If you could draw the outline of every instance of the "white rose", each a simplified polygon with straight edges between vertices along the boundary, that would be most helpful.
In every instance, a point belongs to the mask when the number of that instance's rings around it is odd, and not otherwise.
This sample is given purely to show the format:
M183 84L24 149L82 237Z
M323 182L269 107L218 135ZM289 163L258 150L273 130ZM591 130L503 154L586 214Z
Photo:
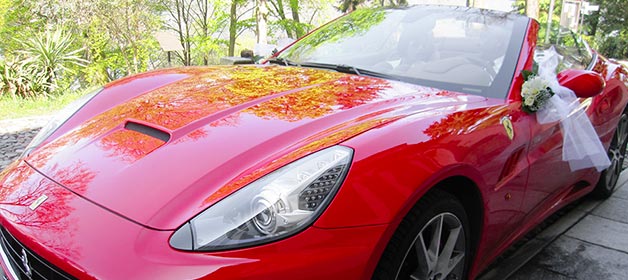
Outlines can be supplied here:
M535 76L523 83L521 94L523 98L524 104L527 106L532 106L535 102L540 93L548 87L548 83L541 77Z
M524 104L527 106L532 106L534 104L535 100L535 96L528 95L530 96L524 96Z

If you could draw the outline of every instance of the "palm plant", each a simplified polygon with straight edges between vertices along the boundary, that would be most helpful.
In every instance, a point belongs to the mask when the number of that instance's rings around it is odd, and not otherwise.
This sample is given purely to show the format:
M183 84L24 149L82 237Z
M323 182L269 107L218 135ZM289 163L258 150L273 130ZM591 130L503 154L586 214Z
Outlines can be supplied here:
M81 58L79 54L82 50L81 48L77 49L73 47L73 38L68 34L66 34L60 30L43 33L24 40L20 41L23 49L19 52L22 56L26 58L25 63L39 70L45 78L46 83L51 86L51 90L56 89L59 77L65 73L72 73L72 66L84 66L88 62Z

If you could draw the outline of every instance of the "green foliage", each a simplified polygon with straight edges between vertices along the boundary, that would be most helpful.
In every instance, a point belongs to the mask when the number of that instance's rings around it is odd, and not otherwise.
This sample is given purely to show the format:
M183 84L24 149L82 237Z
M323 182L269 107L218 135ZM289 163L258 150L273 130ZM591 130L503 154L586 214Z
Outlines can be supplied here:
M288 50L285 54L293 59L306 56L320 44L331 43L336 42L344 38L355 36L363 33L372 26L382 22L385 18L385 11L381 9L359 9L349 15L330 24L329 28L318 30L301 40L301 47Z
M54 95L46 96L41 95L37 96L22 98L16 98L8 95L0 96L0 119L18 118L36 115L48 115L54 112L62 109L73 101L90 92L94 88L86 88L88 89L77 91L65 91Z
M299 38L314 28L314 26L310 24L301 22L297 22L293 19L285 18L287 19L282 19L274 21L270 23L272 32L278 32L281 30L290 30L290 34L295 34L291 37L295 37L293 39Z
M525 81L528 81L530 78L535 76L535 73L531 71L525 70L524 69L521 73L522 76Z
M407 0L340 0L340 5L338 8L340 11L345 12L356 10L359 6L376 7L401 7L409 5Z
M3 24L0 28L0 50L4 53L10 53L20 49L19 39L28 38L31 34L39 32L45 24L45 20L34 13L37 9L32 1L14 0L2 0L2 6L8 5L10 8L1 12Z
M600 53L604 54L610 57L624 59L628 58L628 31L623 30L618 34L613 34L610 36L606 36L602 39L598 48L599 48Z
M259 26L253 12L259 3L264 3L270 12L267 19L269 42L285 37L276 35L289 33L291 38L300 37L322 22L318 17L329 17L337 0L267 0L261 1L239 0L16 0L0 0L0 91L0 96L7 98L42 96L56 96L70 88L84 88L94 85L100 85L131 74L168 66L165 53L154 38L156 31L171 30L180 31L180 41L185 48L185 52L173 52L174 57L186 58L184 65L216 64L232 49L241 48L237 43L253 42L249 34ZM369 1L374 5L382 5L383 0ZM176 10L176 2L182 9Z
M82 50L73 48L73 39L59 30L51 32L37 34L26 39L16 41L22 47L11 58L0 63L0 87L2 95L8 95L14 97L31 97L41 95L47 96L59 88L60 81L62 78L72 74L72 66L81 66L87 62L77 55Z
M71 74L73 71L71 66L84 66L87 62L78 55L83 50L73 48L73 39L69 34L65 34L60 30L49 32L41 33L24 40L20 41L22 48L18 53L25 59L25 63L37 70L44 76L52 91L58 86L58 78L65 74Z
M628 59L628 46L625 45L628 40L628 22L626 22L626 16L628 13L628 7L625 0L592 0L591 4L600 5L600 10L585 17L586 30L591 37L595 39L595 44L600 52L606 56L621 59Z
M590 4L595 5L599 5L600 11L594 11L589 15L584 15L584 25L579 28L582 36L594 47L601 53L607 56L617 58L624 59L628 58L628 47L625 46L628 39L628 24L625 19L628 12L628 7L625 0L590 0ZM552 27L549 40L551 44L558 40L572 40L568 36L564 36L564 32L559 32L561 8L563 1L555 0L554 13L552 17ZM538 20L541 28L539 32L539 41L544 41L546 33L550 0L539 0L540 11L540 15ZM525 0L517 0L514 4L513 8L521 14L525 14Z
M3 61L0 65L0 87L2 95L8 95L14 97L31 97L41 95L47 96L60 88L61 81L65 78L71 77L73 70L72 66L82 67L86 61L78 56L80 49L75 49L72 45L73 39L68 35L58 30L53 32L37 34L27 39L21 40L17 40L22 49L16 52L10 59Z
M207 64L218 61L220 56L224 56L229 45L230 41L221 36L230 24L230 15L227 11L232 3L231 1L219 0L161 0L161 5L164 12L163 28L173 31L179 39L179 42L183 48L183 51L174 53L183 65ZM239 20L238 9L247 2L242 0L232 1L236 6L234 17L237 22ZM239 29L236 27L235 32Z
M30 63L16 59L0 61L0 97L9 97L13 98L20 97L33 97L43 95L47 95L51 88L44 73L40 72Z
M160 11L161 7L153 1L145 0L91 0L95 2L93 17L89 20L97 23L98 32L102 32L108 42L105 51L113 53L117 56L121 57L124 62L124 67L118 70L125 75L137 73L145 71L149 68L149 63L152 53L158 52L158 44L152 35L158 30L162 23L160 16Z

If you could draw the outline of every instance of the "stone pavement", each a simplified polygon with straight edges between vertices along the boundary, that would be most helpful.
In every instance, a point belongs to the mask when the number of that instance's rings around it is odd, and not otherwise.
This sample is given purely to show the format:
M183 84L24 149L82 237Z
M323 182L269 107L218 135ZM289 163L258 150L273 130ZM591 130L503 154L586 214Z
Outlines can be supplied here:
M628 172L625 171L619 179L617 191L608 199L604 201L587 198L567 215L555 223L566 228L563 234L552 242L508 279L513 280L535 279L542 280L585 279L589 280L604 279L610 280L615 279L620 280L628 279ZM575 221L568 217L581 217Z
M6 120L0 120L0 171L2 170L23 152L24 149L40 129L44 125L48 122L49 116L43 116L39 117L34 117Z

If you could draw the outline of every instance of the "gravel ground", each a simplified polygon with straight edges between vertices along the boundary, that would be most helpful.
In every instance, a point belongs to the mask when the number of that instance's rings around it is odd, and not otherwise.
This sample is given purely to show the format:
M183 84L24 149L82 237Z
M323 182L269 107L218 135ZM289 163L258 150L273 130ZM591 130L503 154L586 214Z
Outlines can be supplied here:
M2 170L20 155L33 137L35 136L42 126L46 124L49 118L48 116L42 116L40 117L35 117L6 120L0 120L0 170Z

